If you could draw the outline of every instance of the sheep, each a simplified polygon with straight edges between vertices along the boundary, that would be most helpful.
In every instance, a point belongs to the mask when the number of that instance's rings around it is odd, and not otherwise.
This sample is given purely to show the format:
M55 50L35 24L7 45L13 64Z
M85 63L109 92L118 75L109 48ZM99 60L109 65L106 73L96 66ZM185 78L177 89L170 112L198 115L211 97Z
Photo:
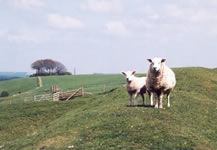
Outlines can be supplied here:
M149 69L147 75L146 86L147 90L148 90L153 93L157 96L157 100L155 106L155 108L163 108L162 100L165 93L167 96L167 107L170 107L170 96L171 92L175 86L176 84L176 80L174 72L165 64L166 59L156 58L152 58L154 59L148 59L148 60L151 64L150 63Z
M141 104L145 105L145 98L144 94L145 94L147 90L146 89L146 77L136 77L135 75L136 71L128 71L126 72L121 72L126 78L126 88L129 95L130 96L129 103L130 107L132 104L132 98L133 94L135 94L134 99L135 97L135 103L133 104L138 105L137 98L139 94L141 95L143 103ZM151 105L153 105L153 102L151 94L148 91L149 95L149 96L151 100Z

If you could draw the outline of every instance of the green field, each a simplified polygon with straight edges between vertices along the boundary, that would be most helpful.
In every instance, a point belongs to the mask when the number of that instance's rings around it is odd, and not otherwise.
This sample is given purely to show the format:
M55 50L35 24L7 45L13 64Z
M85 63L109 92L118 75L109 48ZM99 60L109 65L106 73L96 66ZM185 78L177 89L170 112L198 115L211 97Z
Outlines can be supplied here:
M75 76L53 76L41 77L42 82L43 86L40 88L38 88L38 82L36 77L17 79L6 81L1 81L0 84L0 93L3 91L7 91L11 97L5 98L0 98L0 105L2 105L6 103L15 104L23 102L26 97L33 97L34 95L49 94L51 93L51 87L52 85L56 85L60 90L65 92L68 91L74 90L82 87L84 90L84 92L90 92L94 94L105 93L103 92L109 91L113 89L122 87L125 83L125 80L122 75L77 75Z
M6 81L1 81L0 84L0 92L4 91L8 91L10 95L11 96L15 94L22 93L36 88L37 86L37 82L36 78L23 78L19 79L15 79Z
M76 89L81 87L85 88L85 91L90 92L98 93L99 92L103 92L104 90L104 86L109 90L119 87L125 83L123 76L119 75L77 75L75 76L65 76L55 77L57 76L49 77L42 77L43 85L43 86L42 90L46 89L50 89L51 85L56 85L61 89L65 91L72 89Z
M26 150L37 149L43 149L50 150L59 149L94 150L109 149L113 150L122 149L130 150L141 149L147 150L152 149L168 150L181 149L189 150L193 149L198 150L217 150L217 144L217 73L216 69L196 68L179 68L174 69L177 79L177 85L171 96L171 108L157 109L149 107L127 107L128 101L128 95L124 87L124 77L120 75L92 75L53 77L42 77L43 84L43 88L37 88L37 83L35 78L27 78L8 81L0 82L0 90L7 90L16 95L21 89L23 94L17 96L0 99L0 147L5 150L22 149ZM92 96L79 97L70 101L54 102L44 101L23 103L23 97L32 95L49 92L50 85L55 84L60 88L64 90L69 90L81 87L85 87L94 93ZM108 87L105 92L101 85ZM19 87L17 90L14 86ZM165 100L163 105L166 106ZM142 99L139 99L140 104ZM11 104L7 102L11 101Z

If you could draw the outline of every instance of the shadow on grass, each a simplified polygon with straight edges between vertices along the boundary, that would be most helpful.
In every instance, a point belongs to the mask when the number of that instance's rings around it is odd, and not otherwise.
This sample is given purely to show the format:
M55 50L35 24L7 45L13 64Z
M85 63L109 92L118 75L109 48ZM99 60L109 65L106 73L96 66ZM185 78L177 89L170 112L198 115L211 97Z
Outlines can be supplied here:
M117 89L118 88L115 88L111 89L111 90L100 93L97 95L102 95L111 93Z
M139 104L137 105L125 105L128 107L141 107L150 108L154 108L154 106L152 105L147 105Z

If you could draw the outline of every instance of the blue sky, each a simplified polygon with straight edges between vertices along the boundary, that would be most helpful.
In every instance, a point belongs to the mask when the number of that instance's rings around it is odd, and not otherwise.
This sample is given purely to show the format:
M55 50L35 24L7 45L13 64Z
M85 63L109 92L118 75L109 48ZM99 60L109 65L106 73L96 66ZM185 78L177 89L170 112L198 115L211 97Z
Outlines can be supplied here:
M0 71L11 71L15 72L22 71L32 72L33 71L30 67L31 63L38 59L50 58L62 62L71 72L76 67L77 73L81 74L92 73L120 73L120 71L133 70L142 73L147 72L148 65L147 58L158 57L163 57L167 59L168 66L173 67L199 66L211 68L217 67L216 59L217 57L217 0L116 0L17 0L0 0L0 51L1 55L0 64Z

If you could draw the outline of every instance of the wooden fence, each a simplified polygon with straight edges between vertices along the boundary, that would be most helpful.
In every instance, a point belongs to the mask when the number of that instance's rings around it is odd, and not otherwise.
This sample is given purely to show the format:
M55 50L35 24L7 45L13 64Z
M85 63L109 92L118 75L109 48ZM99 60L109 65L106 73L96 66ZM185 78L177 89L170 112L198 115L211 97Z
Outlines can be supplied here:
M64 100L68 101L70 99L74 97L83 96L84 95L83 88L79 88L79 89L67 92L60 92L59 100L60 98L60 100Z
M111 85L113 86L107 86L105 84L99 85L91 87L87 87L83 88L84 87L74 90L67 91L65 92L60 90L62 89L58 89L56 85L52 85L51 88L51 93L49 94L36 95L32 97L25 97L24 102L33 101L35 102L40 101L46 101L44 100L51 101L57 101L61 100L61 101L65 100L67 101L76 97L82 96L85 95L89 95L101 93L114 89L116 87L120 87L120 85L115 85L117 86ZM92 92L87 92L87 91L91 91Z
M54 93L48 94L36 95L32 97L25 97L24 102L33 101L35 102L40 101L46 101L44 100L53 101L65 100L67 101L75 97L82 96L85 94L84 92L83 88L79 88L79 89L66 92L59 92L59 91ZM92 94L90 93L85 93L88 95Z
M24 102L33 101L35 102L40 101L48 100L49 101L54 100L52 98L52 94L44 94L42 95L37 95L30 97L25 97Z

